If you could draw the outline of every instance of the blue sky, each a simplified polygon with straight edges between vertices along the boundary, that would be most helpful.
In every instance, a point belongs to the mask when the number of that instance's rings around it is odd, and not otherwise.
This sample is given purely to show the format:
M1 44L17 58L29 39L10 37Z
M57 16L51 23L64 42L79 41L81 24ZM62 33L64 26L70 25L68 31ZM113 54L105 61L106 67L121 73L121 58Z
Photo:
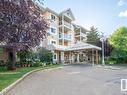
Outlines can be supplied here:
M50 8L55 11L59 13L60 12L63 10L68 9L66 8L71 8L72 11L76 19L75 23L81 25L87 29L89 29L89 27L93 25L98 28L99 31L104 33L105 35L109 35L113 32L120 26L127 26L127 0L45 0L44 2L45 6Z

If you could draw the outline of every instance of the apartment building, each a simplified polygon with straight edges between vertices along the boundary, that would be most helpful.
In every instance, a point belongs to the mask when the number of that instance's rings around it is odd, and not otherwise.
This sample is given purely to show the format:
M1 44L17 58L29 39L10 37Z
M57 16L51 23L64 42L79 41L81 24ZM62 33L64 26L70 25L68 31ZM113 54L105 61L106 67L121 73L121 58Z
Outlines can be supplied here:
M39 10L41 10L43 14L44 18L48 20L50 27L51 28L47 31L45 39L42 42L40 46L44 47L52 51L53 53L53 62L56 63L70 63L68 64L77 63L93 63L91 64L98 63L99 61L99 51L102 49L98 47L90 44L86 43L87 38L85 33L90 32L83 27L79 25L74 24L75 19L74 15L71 10L72 9L67 9L59 13L58 13L53 10L52 9L39 6ZM0 60L4 60L8 59L7 53L5 48L1 47L2 50L0 50Z
M83 27L79 25L74 24L75 18L71 10L72 9L68 9L63 11L59 13L57 13L54 11L48 8L43 8L43 11L45 19L49 20L50 28L47 32L46 35L46 37L41 44L41 46L46 48L52 51L53 53L53 60L54 62L63 63L94 63L92 64L100 62L99 61L99 50L101 50L102 49L98 47L90 44L86 43L87 38L85 33L90 32Z

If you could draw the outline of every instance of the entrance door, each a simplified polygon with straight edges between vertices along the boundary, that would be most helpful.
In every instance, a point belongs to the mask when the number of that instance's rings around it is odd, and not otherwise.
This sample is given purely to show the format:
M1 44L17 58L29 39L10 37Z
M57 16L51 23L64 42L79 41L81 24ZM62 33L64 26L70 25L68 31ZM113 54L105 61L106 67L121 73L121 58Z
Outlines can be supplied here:
M59 63L61 63L61 56L60 52L58 53L59 59Z
M69 63L69 54L65 54L64 58L65 56L65 63Z
M84 61L83 56L83 54L79 54L79 61L82 62Z
M74 54L74 62L77 62L77 54Z

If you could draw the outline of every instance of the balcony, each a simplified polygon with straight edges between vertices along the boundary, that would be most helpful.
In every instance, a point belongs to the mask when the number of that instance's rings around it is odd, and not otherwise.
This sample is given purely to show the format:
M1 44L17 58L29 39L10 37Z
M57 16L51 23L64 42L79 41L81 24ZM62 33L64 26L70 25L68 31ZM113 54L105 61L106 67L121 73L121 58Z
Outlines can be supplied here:
M83 32L82 32L79 34L83 37L86 37L86 34Z
M76 32L75 36L77 37L82 36L82 37L86 37L86 33L82 32Z
M62 35L64 34L62 33L59 34L59 39L63 39L66 40L71 41L71 35L67 34Z
M60 21L59 24L60 26L63 25L68 28L71 29L72 28L72 24L66 21Z

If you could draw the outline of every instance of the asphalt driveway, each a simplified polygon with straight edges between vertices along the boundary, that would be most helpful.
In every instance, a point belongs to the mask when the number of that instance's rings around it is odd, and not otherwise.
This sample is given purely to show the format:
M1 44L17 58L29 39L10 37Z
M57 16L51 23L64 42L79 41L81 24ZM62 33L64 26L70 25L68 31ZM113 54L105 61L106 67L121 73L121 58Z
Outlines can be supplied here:
M41 71L34 73L30 75L17 85L10 91L5 95L127 95L127 92L126 94L120 91L120 79L122 78L126 78L127 80L127 65L123 66L116 66L112 67L106 66L107 67L97 66L83 65L69 65L65 66L61 69L54 70L50 71L44 71L46 72Z

